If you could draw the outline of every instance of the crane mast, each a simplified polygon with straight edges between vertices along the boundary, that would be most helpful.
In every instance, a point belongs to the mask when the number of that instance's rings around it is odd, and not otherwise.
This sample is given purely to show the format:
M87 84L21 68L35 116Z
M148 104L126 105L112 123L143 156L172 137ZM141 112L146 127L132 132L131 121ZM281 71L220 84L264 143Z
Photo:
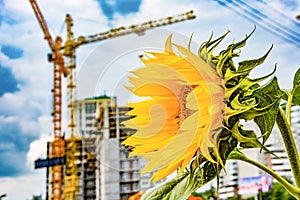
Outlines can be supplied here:
M68 13L65 20L67 29L67 40L66 40L63 53L66 58L66 66L69 72L69 74L67 77L67 98L68 106L67 104L69 115L69 120L68 127L70 131L70 135L72 136L75 134L75 130L76 126L74 116L74 103L76 84L75 85L76 72L75 70L76 66L75 61L76 55L74 43L74 35L72 29L73 23L73 19Z
M67 150L67 168L66 170L71 173L65 175L65 187L63 191L63 195L65 200L69 200L78 199L79 185L78 168L75 162L76 159L74 155L77 151L76 143L80 139L75 136L75 130L76 126L74 116L74 104L76 87L75 83L76 73L75 68L76 68L75 64L75 60L76 54L75 55L74 37L73 30L72 32L73 21L72 17L68 14L67 14L65 19L67 31L67 39L65 43L63 54L66 58L66 62L65 64L67 69L69 73L67 77L67 105L69 118L68 126L70 137L68 140L68 144L70 145Z
M116 37L133 33L140 35L144 34L146 30L179 22L196 18L192 10L185 13L156 20L152 20L140 24L136 24L126 27L120 27L111 29L108 31L92 35L86 37L82 36L75 38L72 30L73 20L71 16L68 13L65 20L67 29L67 39L62 47L62 38L58 36L54 42L49 31L45 20L42 13L39 8L36 0L29 0L38 21L44 33L44 39L46 39L52 51L52 55L49 57L49 61L54 63L54 86L52 91L53 93L53 126L54 140L51 144L51 157L58 157L66 155L66 175L63 174L63 166L54 166L52 172L52 200L59 200L63 199L68 200L75 200L78 198L79 186L79 182L78 171L76 161L74 154L76 151L76 142L78 141L78 137L76 137L76 126L74 113L75 113L74 109L76 85L76 50L79 46ZM69 119L68 126L70 138L66 140L62 137L62 121L62 80L61 76L62 74L67 77L67 97L68 117Z
M59 36L53 41L52 37L48 29L46 22L40 9L36 1L34 0L29 0L32 7L36 17L41 27L44 34L44 39L47 40L49 46L52 52L51 56L49 56L49 61L53 63L53 87L52 91L53 95L53 131L54 139L51 143L51 147L50 154L51 158L60 157L64 156L65 153L64 148L65 145L64 140L62 137L62 91L62 83L61 76L62 74L67 75L67 71L64 67L64 61L62 53L60 51L62 40ZM51 182L52 186L52 200L62 200L63 172L63 166L53 166L52 171L52 178Z

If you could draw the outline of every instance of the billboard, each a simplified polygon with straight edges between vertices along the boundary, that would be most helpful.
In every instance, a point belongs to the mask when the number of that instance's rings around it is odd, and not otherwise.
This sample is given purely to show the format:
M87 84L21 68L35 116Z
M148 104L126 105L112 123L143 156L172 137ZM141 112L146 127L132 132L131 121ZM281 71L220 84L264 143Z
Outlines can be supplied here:
M245 194L256 194L259 192L266 192L270 190L272 186L272 177L268 175L265 175L261 176L249 177L239 178L238 181L238 193L242 195Z

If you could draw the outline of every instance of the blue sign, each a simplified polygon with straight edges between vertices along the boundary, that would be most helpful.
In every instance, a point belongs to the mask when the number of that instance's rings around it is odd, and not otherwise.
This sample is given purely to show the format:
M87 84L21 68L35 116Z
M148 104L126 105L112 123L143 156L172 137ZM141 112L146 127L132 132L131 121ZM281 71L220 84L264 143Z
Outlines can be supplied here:
M55 166L60 165L65 165L66 163L66 157L64 156L62 157L57 157L45 159L39 159L35 161L35 169L39 168Z

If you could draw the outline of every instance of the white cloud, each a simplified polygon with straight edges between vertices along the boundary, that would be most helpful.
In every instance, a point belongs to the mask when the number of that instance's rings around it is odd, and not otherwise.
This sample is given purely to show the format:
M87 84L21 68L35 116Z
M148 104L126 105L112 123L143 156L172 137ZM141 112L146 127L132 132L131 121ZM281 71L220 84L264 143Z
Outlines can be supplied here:
M198 17L194 20L160 28L161 34L154 31L148 31L144 37L126 36L80 47L77 52L77 66L79 77L86 73L85 79L94 78L93 84L98 81L99 75L95 73L100 67L100 76L107 66L106 79L99 79L99 83L105 85L103 89L96 85L89 85L87 81L80 87L85 87L93 94L101 94L104 89L109 93L115 94L119 87L114 78L118 77L123 78L129 66L138 67L140 63L133 53L128 50L136 51L137 54L147 48L137 49L143 47L150 47L161 48L170 30L178 32L174 37L175 42L181 41L179 35L189 37L191 33L195 31L194 40L198 44L208 39L212 31L218 37L229 29L233 31L224 42L226 45L232 42L241 39L253 29L253 23L249 22L233 12L220 6L212 1L202 1L190 0L186 1L176 0L167 0L163 1L155 0L143 0L139 12L125 16L116 15L112 23L116 26L129 25L180 13L193 9ZM20 91L13 94L7 94L0 98L0 111L10 113L11 117L5 118L12 120L20 119L21 128L27 132L38 130L41 135L30 144L30 148L27 154L27 166L31 165L34 160L40 157L45 157L46 141L52 140L49 135L52 131L51 119L49 115L51 112L52 64L47 62L46 55L49 51L48 44L43 39L43 35L28 1L6 0L5 5L6 13L16 20L17 24L11 25L3 23L0 27L1 36L0 44L11 44L23 48L24 54L21 59L11 60L0 53L1 63L10 68L15 76L20 82ZM53 36L60 34L65 38L64 18L66 13L70 13L74 19L74 30L75 36L83 35L85 36L100 32L104 32L110 29L106 18L99 8L97 1L87 0L74 1L70 0L63 1L59 0L42 0L38 1ZM274 64L278 63L277 75L280 77L279 82L285 87L289 87L291 83L291 74L300 66L299 53L299 48L287 43L264 31L258 26L256 31L243 50L241 57L244 59L261 57L273 42L275 46L265 64L256 71L255 75L265 74L273 70ZM8 193L8 200L29 198L33 194L39 194L45 190L45 179L44 170L32 171L32 174L15 178L0 178L0 184L1 192ZM268 1L275 8L279 10L286 10L279 1ZM292 10L287 10L286 15L294 17L295 13L300 12L299 8ZM31 116L36 112L40 112L36 119L21 116ZM14 191L18 187L18 194Z
M45 195L45 190L46 186L45 182L46 172L44 168L40 170L35 171L31 174L18 177L0 178L0 182L1 194L7 194L7 195L4 200L18 200L16 199L25 200L31 200L33 195L38 195L43 194L44 197Z
M30 144L30 148L28 153L27 154L27 165L30 166L33 170L34 162L34 161L40 158L41 159L45 159L47 156L46 149L47 151L47 142L53 141L53 139L51 135L49 134L41 134L40 138L39 139L34 141Z

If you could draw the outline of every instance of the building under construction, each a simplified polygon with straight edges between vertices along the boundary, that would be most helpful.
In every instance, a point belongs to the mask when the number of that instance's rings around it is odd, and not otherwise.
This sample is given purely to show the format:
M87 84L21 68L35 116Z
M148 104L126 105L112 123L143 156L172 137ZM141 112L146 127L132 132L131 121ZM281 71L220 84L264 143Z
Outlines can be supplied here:
M65 179L75 175L73 185L63 185L64 195L71 191L75 194L75 199L86 200L105 199L109 200L114 199L127 199L137 192L147 190L155 185L149 182L150 174L140 176L141 171L147 162L139 157L132 157L128 158L129 150L120 143L129 136L133 134L135 130L126 128L121 123L131 117L127 115L128 107L118 107L116 104L116 98L112 98L105 95L86 99L76 102L75 110L78 128L82 136L74 139L66 139L65 152L66 152ZM47 177L47 184L50 189L51 177ZM53 193L48 189L48 199L51 199L49 194ZM47 171L51 170L50 166Z

